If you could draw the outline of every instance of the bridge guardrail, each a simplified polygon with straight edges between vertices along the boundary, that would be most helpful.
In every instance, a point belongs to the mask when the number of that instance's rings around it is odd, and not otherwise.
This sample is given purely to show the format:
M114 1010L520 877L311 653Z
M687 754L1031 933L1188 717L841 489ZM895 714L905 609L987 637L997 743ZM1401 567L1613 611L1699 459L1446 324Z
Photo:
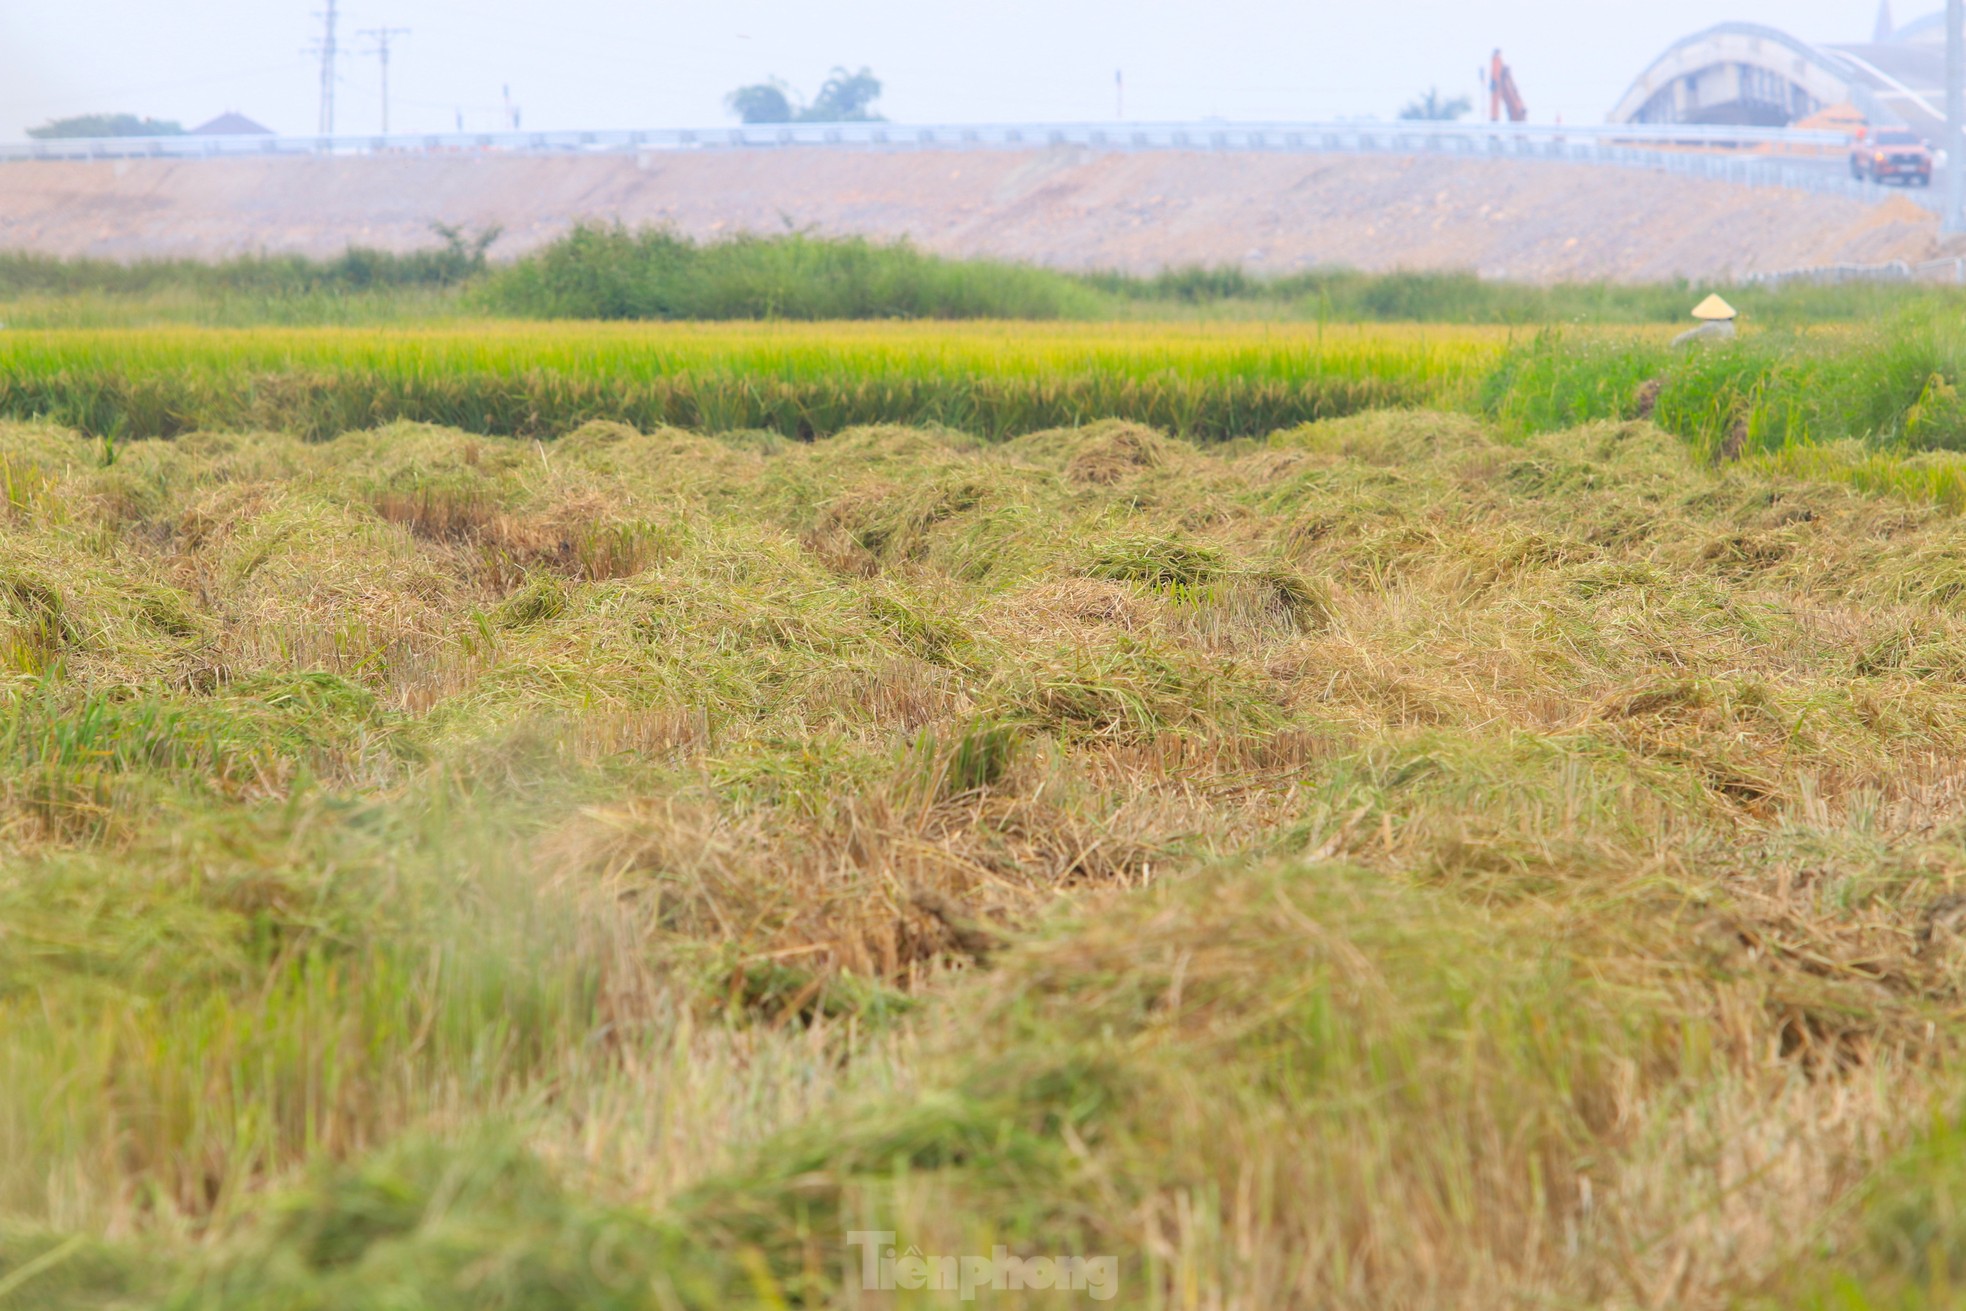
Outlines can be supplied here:
M1854 282L1936 282L1966 285L1966 257L1950 257L1913 263L1901 260L1880 264L1839 263L1770 271L1748 275L1742 280L1745 284L1778 288L1792 284L1835 285Z
M1539 159L1648 168L1754 186L1777 186L1877 200L1885 194L1879 185L1848 177L1843 158L1849 140L1841 133L1701 125L1559 125L1393 121L1322 122L919 125L880 123L750 125L711 128L537 132L352 134L332 136L160 137L52 140L0 144L0 163L134 159L203 160L299 156L490 152L544 154L815 147L820 146L903 149L1075 148L1118 151L1178 149ZM1907 191L1917 202L1937 208L1931 195Z

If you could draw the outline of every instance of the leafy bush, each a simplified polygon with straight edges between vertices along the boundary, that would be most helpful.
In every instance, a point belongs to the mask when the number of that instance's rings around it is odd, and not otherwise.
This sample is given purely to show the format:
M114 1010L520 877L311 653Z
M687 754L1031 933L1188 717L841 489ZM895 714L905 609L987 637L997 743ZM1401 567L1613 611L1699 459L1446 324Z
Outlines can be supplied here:
M557 242L494 274L485 289L485 302L497 312L548 318L659 319L1059 318L1092 313L1097 301L1060 274L989 261L947 260L903 244L881 245L860 237L826 237L803 233L771 237L747 235L704 245L665 229L628 230L620 226L582 224Z
M126 113L91 113L53 120L39 127L27 129L30 138L47 140L128 137L176 136L184 134L184 128L176 121L155 119Z

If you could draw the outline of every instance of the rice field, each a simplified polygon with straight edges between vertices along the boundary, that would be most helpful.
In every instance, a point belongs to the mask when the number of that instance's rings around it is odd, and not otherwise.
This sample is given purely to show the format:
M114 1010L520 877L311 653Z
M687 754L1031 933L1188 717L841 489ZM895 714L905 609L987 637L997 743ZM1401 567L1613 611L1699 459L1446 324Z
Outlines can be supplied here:
M1966 788L1966 482L1949 443L1953 345L1942 324L1749 337L1731 354L1672 355L1657 333L1307 326L496 324L422 328L0 333L0 1308L187 1311L956 1307L968 1270L984 1304L1164 1308L1945 1308L1966 1275Z
M1692 443L1707 459L1778 456L1845 440L1887 454L1966 450L1966 412L1955 382L1966 370L1966 342L1948 321L1911 318L1867 326L1754 331L1728 352L1673 352L1668 329L1520 329L1433 325L890 323L545 324L500 322L420 328L119 329L0 333L0 416L56 422L110 440L168 436L201 430L279 430L314 439L397 421L436 423L491 435L551 439L594 420L712 432L757 431L803 441L874 423L945 427L995 441L1050 427L1121 418L1204 443L1262 436L1294 425L1381 409L1429 408L1476 414L1519 436L1599 420L1646 418Z
M715 431L761 429L800 439L882 422L943 425L996 438L1104 417L1124 417L1208 440L1375 408L1462 401L1511 340L1507 329L1014 324L835 324L555 325L497 323L437 329L117 330L0 334L0 415L49 418L102 437L168 436L197 429L278 428L316 438L404 418L502 435L551 437L594 419Z

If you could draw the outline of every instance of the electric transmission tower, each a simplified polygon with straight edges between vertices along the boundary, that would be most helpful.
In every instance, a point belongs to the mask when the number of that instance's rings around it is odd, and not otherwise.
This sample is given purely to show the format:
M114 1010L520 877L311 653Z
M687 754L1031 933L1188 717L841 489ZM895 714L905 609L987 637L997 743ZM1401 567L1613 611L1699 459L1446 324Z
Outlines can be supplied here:
M381 133L387 135L389 131L389 66L391 41L394 36L410 35L410 29L401 27L385 27L373 29L362 29L359 34L370 38L374 43L369 52L375 54L379 58L381 90Z
M318 53L321 61L320 114L318 133L324 137L333 135L334 129L334 104L335 78L334 63L337 51L336 35L337 13L337 0L326 0L325 11L315 11L324 21L323 36L311 53Z

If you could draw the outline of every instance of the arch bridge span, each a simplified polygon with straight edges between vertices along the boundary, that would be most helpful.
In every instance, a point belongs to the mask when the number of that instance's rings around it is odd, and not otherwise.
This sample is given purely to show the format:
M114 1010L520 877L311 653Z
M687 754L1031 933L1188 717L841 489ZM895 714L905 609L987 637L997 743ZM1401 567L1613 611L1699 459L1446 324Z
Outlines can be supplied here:
M1936 140L1944 129L1944 46L1932 37L1931 23L1921 21L1867 44L1812 45L1775 28L1749 23L1724 23L1681 39L1652 62L1636 79L1610 115L1611 123L1633 125L1699 124L1782 127L1833 106L1851 103L1872 123L1904 123Z

